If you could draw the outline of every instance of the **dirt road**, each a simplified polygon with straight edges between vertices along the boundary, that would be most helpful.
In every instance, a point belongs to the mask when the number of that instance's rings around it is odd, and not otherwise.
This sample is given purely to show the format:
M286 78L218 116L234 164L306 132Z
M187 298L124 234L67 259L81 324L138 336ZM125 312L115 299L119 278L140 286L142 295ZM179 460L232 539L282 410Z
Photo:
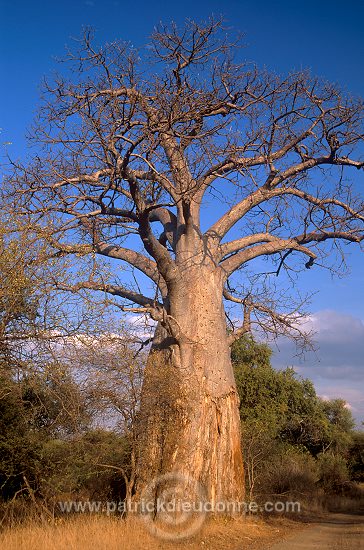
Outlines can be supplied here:
M268 547L271 550L325 550L355 550L364 549L364 515L332 514L326 519L314 524L306 529L297 534L287 537L285 540Z

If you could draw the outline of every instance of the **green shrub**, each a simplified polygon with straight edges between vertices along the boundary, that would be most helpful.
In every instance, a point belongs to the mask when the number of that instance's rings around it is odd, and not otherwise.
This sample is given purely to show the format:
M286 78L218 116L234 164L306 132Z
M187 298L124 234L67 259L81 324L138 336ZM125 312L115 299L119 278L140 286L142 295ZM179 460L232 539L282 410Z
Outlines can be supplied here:
M317 457L317 461L319 469L319 480L320 484L327 493L342 493L345 485L349 482L350 478L346 460L342 456L330 453L322 453Z

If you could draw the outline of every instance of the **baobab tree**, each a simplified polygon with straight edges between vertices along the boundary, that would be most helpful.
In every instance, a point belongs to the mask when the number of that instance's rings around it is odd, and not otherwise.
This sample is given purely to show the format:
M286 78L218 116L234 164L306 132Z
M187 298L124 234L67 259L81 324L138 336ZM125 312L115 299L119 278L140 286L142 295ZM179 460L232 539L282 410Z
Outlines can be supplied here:
M30 135L37 147L33 160L25 166L16 165L11 187L17 198L17 209L31 217L33 230L53 248L54 256L75 255L91 259L89 273L82 270L74 284L55 282L61 290L101 292L112 298L124 312L149 315L156 327L145 376L140 416L139 490L157 474L175 472L200 480L210 501L240 500L244 497L239 411L229 347L235 338L251 330L254 323L273 333L299 330L296 314L261 293L246 277L246 267L260 257L273 261L276 276L288 269L315 268L317 263L328 265L330 250L344 243L360 243L363 237L363 206L355 192L354 175L362 177L363 103L302 71L283 78L237 60L237 44L226 38L220 20L200 25L188 21L182 31L173 25L155 30L145 55L122 43L112 43L97 49L87 32L78 49L67 54L74 70L45 85L42 107ZM227 324L226 304L231 302L242 307L240 327ZM110 271L101 273L96 264L99 257L110 260Z

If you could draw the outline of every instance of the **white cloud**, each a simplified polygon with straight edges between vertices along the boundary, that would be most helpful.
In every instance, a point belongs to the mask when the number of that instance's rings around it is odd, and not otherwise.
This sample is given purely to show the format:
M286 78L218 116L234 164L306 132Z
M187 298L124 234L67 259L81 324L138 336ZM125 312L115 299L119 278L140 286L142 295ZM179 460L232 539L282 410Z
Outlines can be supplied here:
M350 407L355 417L360 422L364 419L364 324L362 320L347 314L343 314L333 310L323 310L312 315L305 320L305 328L314 330L315 352L308 352L302 357L297 357L295 347L289 340L281 338L278 342L278 349L273 349L274 353L272 363L277 368L284 368L292 365L300 375L311 379L315 384L318 393L329 398L339 397L345 399Z

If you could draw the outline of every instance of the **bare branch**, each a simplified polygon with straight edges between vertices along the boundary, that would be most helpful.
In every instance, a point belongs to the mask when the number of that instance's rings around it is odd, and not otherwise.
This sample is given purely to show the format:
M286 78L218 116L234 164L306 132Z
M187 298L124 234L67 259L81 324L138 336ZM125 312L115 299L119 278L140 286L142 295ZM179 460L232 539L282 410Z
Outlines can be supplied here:
M222 261L220 265L224 272L226 277L230 275L242 265L251 260L260 256L272 255L285 250L295 250L303 253L309 256L310 260L315 260L317 256L313 251L301 244L298 237L287 239L283 239L266 234L268 235L264 238L260 238L260 242L265 242L266 244L257 245L243 250ZM311 240L306 242L312 242Z
M108 284L103 284L99 282L89 281L84 281L71 285L56 282L55 285L59 290L75 293L79 292L81 290L90 290L102 292L125 299L145 307L145 311L149 312L152 318L156 320L161 320L163 317L162 313L163 311L163 304L159 303L152 299L124 287Z

